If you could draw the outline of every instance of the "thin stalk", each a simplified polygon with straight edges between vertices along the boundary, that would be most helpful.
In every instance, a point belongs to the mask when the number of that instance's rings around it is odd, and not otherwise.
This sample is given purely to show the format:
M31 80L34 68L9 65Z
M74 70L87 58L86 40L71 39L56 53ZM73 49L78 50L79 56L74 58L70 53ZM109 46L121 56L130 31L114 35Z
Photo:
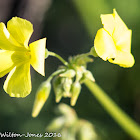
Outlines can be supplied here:
M87 79L84 83L91 92L101 104L104 108L112 117L124 130L136 140L140 140L140 128L136 122L135 122L121 110L113 100L100 88L97 84L92 82L88 80Z
M47 81L51 81L53 78L55 76L59 74L60 74L60 73L65 71L65 69L60 69L54 72L48 77Z
M85 56L88 56L92 54L89 52L88 53L84 53L79 56L83 56L81 57Z
M68 64L68 62L64 60L61 56L53 52L48 51L48 55L51 56L53 56L59 59L63 64L67 66Z
M76 59L76 60L82 57L84 57L92 55L89 51L88 53L84 53L77 56Z

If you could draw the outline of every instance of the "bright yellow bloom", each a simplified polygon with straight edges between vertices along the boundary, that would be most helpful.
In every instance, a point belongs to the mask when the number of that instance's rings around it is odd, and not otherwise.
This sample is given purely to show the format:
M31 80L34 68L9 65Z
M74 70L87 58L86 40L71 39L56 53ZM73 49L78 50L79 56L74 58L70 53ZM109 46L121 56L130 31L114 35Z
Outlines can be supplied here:
M113 14L109 14L101 15L102 25L103 23L104 28L99 29L96 35L94 42L95 52L96 50L97 55L105 61L107 60L112 63L120 65L122 67L132 67L134 64L134 58L132 54L131 53L131 39L132 31L129 29L127 27L120 17L117 13L115 9L113 9Z
M5 25L5 24L1 22L0 25L0 73L0 77L2 77L8 73L9 73L6 80L4 84L4 90L12 97L24 97L31 93L31 86L30 67L30 63L34 69L39 73L44 76L44 70L45 52L46 38L38 40L28 45L29 40L33 32L33 25L28 21L24 19L17 17L13 17L12 19L8 21L7 25L7 29Z

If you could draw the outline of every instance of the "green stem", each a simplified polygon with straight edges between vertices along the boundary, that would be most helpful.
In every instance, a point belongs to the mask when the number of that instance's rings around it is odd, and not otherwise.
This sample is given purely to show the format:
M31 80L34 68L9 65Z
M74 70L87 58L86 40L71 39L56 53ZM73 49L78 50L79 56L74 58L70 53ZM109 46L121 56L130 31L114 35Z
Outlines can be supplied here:
M87 87L96 98L102 105L105 109L114 119L125 131L135 139L138 140L140 140L140 127L135 123L137 122L135 122L120 109L117 105L97 84L92 82L88 80L87 80L84 82Z
M89 52L87 53L85 53L81 54L82 57L91 55L91 53Z
M61 56L53 52L48 51L48 55L51 56L53 56L59 59L63 64L67 66L68 64L68 62L64 60Z
M53 77L65 71L65 69L60 69L54 72L48 77L47 81L51 81Z
M91 54L89 51L88 53L84 53L77 56L76 59L76 60L82 57L90 56Z

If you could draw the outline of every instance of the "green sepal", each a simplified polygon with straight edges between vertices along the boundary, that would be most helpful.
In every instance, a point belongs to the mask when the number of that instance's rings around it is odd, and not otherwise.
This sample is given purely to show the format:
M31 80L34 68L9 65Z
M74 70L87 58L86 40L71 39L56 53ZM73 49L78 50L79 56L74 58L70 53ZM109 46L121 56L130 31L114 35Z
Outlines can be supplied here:
M90 51L90 54L94 56L94 57L98 57L98 56L95 50L95 47L93 46Z
M49 53L46 47L45 49L45 60L49 55Z

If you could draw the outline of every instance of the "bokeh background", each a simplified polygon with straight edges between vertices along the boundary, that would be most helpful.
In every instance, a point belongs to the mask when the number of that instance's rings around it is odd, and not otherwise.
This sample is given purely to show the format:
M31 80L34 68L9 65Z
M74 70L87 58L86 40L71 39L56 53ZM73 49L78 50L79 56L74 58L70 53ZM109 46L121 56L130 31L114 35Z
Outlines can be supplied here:
M100 14L112 13L113 8L115 8L128 27L133 30L132 43L132 52L136 61L135 65L129 69L125 69L115 65L105 62L98 58L94 58L95 62L88 65L88 69L91 70L97 82L119 106L138 123L140 123L140 50L140 7L139 9L140 1L138 0L60 0L0 0L0 21L5 23L14 16L22 17L32 22L34 26L34 32L30 41L31 42L40 38L47 37L47 46L48 50L56 52L66 59L70 56L82 53L88 52L94 44L94 38L98 29L102 27L100 19ZM52 90L49 98L42 110L37 118L32 118L31 113L36 91L41 82L47 79L47 77L61 64L56 58L49 57L46 61L46 77L43 77L37 73L32 69L31 73L32 77L32 91L30 95L22 99L12 98L7 94L4 91L2 87L5 80L6 76L0 79L0 132L31 133L44 133L47 125L55 116L54 108L59 104L55 104L55 96ZM90 93L84 85L82 91L75 107L74 107L79 117L87 120L93 123L100 140L132 140L129 135L124 132L118 125L106 112L95 98ZM62 99L61 102L69 104L69 99ZM14 138L17 139L25 139L23 138Z

